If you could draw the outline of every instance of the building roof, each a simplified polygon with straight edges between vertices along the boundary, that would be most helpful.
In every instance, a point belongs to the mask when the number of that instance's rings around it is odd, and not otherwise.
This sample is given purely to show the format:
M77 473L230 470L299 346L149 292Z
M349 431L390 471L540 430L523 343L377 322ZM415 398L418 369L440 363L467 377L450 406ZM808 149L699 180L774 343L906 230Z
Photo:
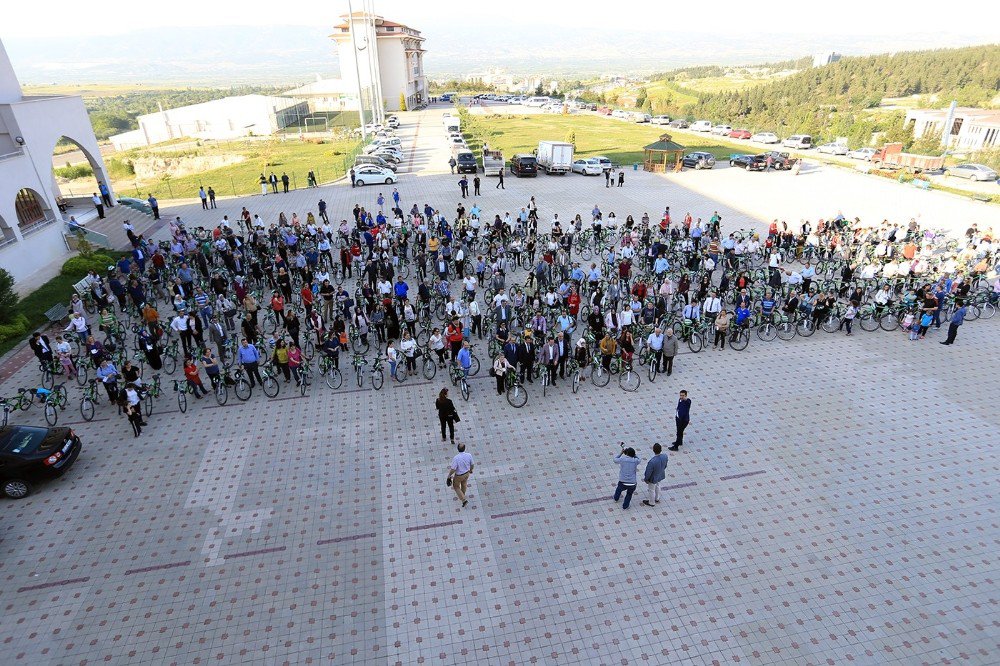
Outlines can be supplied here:
M331 79L318 80L294 89L280 93L284 96L296 97L322 95L327 95L352 94L353 92L347 84L341 79Z
M254 105L267 105L284 109L300 104L302 100L279 96L270 96L255 94L238 96L231 96L201 103L172 108L147 114L139 115L139 119L149 118L164 114L191 113L210 112L234 106L244 108Z
M658 141L644 146L644 150L671 152L677 152L685 150L685 147L672 141L670 134L663 134Z
M401 28L413 31L419 35L419 31L407 25L385 19L378 15L374 15L376 30L389 27L394 28ZM340 16L342 22L333 26L335 30L345 30L350 27L348 20L351 16L357 19L362 19L370 15L362 11L359 11L352 14L344 14Z

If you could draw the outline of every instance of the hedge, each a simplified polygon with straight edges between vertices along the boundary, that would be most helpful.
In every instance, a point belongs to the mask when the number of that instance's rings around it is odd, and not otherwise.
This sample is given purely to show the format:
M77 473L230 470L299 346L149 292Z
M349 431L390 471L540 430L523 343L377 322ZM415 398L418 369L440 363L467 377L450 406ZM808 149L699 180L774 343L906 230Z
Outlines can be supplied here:
M115 259L107 255L98 253L87 256L77 256L70 259L65 262L60 271L62 275L72 276L77 275L82 278L92 270L102 274L107 270L107 267L116 264Z

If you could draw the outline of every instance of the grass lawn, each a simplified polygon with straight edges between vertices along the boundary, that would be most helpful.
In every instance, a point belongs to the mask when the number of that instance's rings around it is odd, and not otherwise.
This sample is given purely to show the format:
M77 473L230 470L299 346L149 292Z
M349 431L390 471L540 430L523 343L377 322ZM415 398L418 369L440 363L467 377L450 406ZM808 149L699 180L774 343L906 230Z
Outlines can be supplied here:
M477 155L484 138L492 148L500 148L507 159L516 153L530 153L537 148L540 140L567 141L570 132L575 132L576 155L583 157L604 155L616 163L627 164L643 161L642 147L657 140L662 133L671 134L674 141L684 146L689 151L709 151L719 159L727 159L733 152L754 152L745 146L715 137L684 135L667 127L634 123L589 115L567 114L538 114L529 116L507 115L469 116L470 120L462 126L470 147Z
M136 149L117 154L113 160L121 164L132 158L153 155L166 158L179 158L183 156L202 157L237 155L244 157L244 161L194 174L143 182L130 175L119 173L112 167L112 181L120 194L145 199L151 192L160 200L197 197L199 186L212 187L221 195L245 195L259 192L259 175L263 170L267 176L273 170L279 177L286 172L298 188L306 185L308 171L313 170L319 182L329 182L343 175L349 167L360 144L353 140L326 140L324 144L309 140L289 139L285 140L272 139L223 142L202 142L202 145L158 154L146 149Z

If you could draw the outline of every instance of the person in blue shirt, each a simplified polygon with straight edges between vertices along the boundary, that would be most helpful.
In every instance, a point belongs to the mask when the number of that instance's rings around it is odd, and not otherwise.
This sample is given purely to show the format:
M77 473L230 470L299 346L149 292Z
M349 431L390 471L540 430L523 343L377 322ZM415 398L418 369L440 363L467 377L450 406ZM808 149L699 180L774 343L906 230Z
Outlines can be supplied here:
M761 311L765 319L770 319L776 306L776 300L773 291L770 291L761 302Z
M397 279L394 289L395 296L401 301L406 300L408 293L408 285L400 275Z
M658 276L662 276L669 268L669 263L665 257L661 253L657 258L654 263L654 273Z
M950 321L946 340L941 342L942 345L949 345L954 344L957 333L959 328L964 322L967 310L963 300L956 299L956 309L952 316Z
M686 390L679 391L679 399L675 413L676 435L676 439L668 449L676 452L683 443L683 433L690 421L690 411L691 401Z
M662 446L658 443L654 443L653 448L654 455L647 463L644 472L643 478L646 485L647 495L647 499L643 500L641 504L652 507L659 502L659 485L665 478L665 474L668 463L668 458L667 454L662 452Z
M748 325L751 314L750 310L742 304L739 304L735 310L736 320L736 326L746 326Z
M263 381L259 372L259 363L261 356L255 345L250 343L244 337L238 350L238 360L246 373L251 389L258 383L263 384Z
M637 469L642 460L637 455L634 449L630 447L626 447L622 441L620 453L614 457L614 462L619 465L619 478L614 495L615 503L619 500L624 491L625 495L622 506L626 511L629 507L630 502L637 485Z
M462 348L458 353L456 358L459 365L462 369L465 377L468 378L472 363L470 345L467 340L463 342Z

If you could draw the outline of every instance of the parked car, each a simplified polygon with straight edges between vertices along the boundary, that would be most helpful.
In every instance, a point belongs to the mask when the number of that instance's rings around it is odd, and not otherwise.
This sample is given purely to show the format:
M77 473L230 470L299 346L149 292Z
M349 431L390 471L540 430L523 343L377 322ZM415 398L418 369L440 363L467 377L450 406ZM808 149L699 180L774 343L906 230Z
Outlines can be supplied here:
M766 155L760 155L731 154L729 162L730 166L739 167L743 168L748 171L764 171L766 164Z
M735 129L730 131L728 135L730 138L739 139L750 139L752 135L750 131L745 129Z
M845 144L834 142L830 142L818 146L817 150L822 153L836 155L847 155L848 149Z
M449 141L450 145L455 146L465 146L465 139L460 135L456 135L458 136L453 136L449 137Z
M716 161L714 156L710 153L697 151L683 155L682 162L683 166L696 169L710 169L714 167Z
M604 156L597 156L593 157L601 164L602 171L609 171L613 169L613 165L612 161L608 158Z
M785 147L800 149L808 149L813 147L812 138L810 135L792 135L784 140L781 144Z
M640 114L633 114L634 122L639 123L650 123L652 120L652 116L648 114L644 114L638 113Z
M399 149L388 147L384 147L368 154L379 157L387 161L393 161L397 163L401 162L403 157L402 153Z
M472 152L467 149L462 149L457 151L456 157L456 171L459 173L478 173L478 165Z
M360 186L377 183L392 184L397 182L397 176L392 170L374 165L365 165L355 169L356 179L356 184Z
M0 481L5 496L14 499L22 499L30 494L34 483L61 476L74 464L82 449L81 440L72 429L65 427L52 428L16 425L0 427Z
M398 129L399 125L399 119L395 116L391 116L387 118L386 123L388 127L394 129Z
M791 165L791 160L789 154L785 152L769 151L761 155L765 160L769 157L771 158L772 166L775 170L779 170L788 169Z
M751 136L751 140L756 142L768 144L774 144L779 143L779 137L775 134L771 132L759 132Z
M731 125L723 124L713 126L710 132L711 134L721 136L727 136L733 129Z
M367 165L373 165L389 169L395 171L398 167L398 163L388 160L376 155L358 155L355 159L354 167L356 168Z
M712 127L712 122L705 120L697 121L690 125L690 129L693 131L702 132L707 132L711 131Z
M676 119L668 123L668 126L676 128L685 129L690 127L689 123L685 120L681 119Z
M573 162L571 169L573 173L579 173L585 175L601 175L603 171L600 161L596 158L587 158L585 159L578 159Z
M652 117L650 121L652 124L661 125L667 125L671 123L670 117L665 115L658 115Z
M974 181L995 181L999 178L996 171L985 165L974 163L964 163L946 169L944 174L952 176L967 178Z
M852 159L856 159L870 161L877 152L878 150L868 147L852 150L847 152L847 156Z
M518 154L513 156L510 163L510 170L512 174L518 177L536 177L538 170L537 161L534 155L526 154Z

